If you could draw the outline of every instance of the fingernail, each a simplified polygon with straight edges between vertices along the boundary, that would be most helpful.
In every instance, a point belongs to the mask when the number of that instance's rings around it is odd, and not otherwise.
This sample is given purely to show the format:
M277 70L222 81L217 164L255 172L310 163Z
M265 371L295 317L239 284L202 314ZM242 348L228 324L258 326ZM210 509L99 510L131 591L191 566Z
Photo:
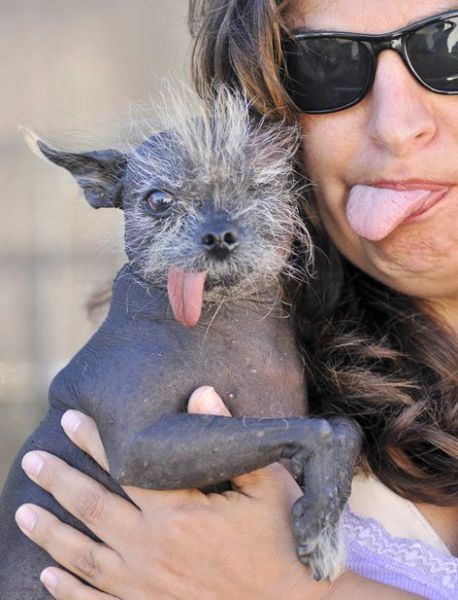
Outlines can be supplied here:
M70 410L65 412L61 420L61 424L64 430L70 433L74 433L78 429L82 422L81 418L74 412L74 411Z
M29 452L23 457L22 462L22 467L27 474L31 477L38 477L39 474L44 464L44 462L40 456L33 452Z
M34 529L38 519L38 517L33 510L26 506L22 506L17 510L16 515L16 521L20 528L28 532L32 532Z
M207 386L201 390L200 395L200 403L206 408L215 410L221 408L221 404L222 402L214 388L210 386Z
M51 591L56 591L59 583L58 576L52 571L47 569L42 572L40 576L40 580L47 589Z

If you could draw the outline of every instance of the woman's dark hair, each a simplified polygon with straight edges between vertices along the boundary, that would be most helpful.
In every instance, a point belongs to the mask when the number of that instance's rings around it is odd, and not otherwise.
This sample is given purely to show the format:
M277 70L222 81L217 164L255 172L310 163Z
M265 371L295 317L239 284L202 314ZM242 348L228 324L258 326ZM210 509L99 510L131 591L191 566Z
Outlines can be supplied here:
M415 299L395 291L373 279L348 262L334 247L317 219L313 197L304 198L303 210L315 242L316 274L311 283L303 285L298 291L295 304L301 348L308 362L311 409L322 416L344 415L356 418L366 434L361 467L372 472L391 489L410 500L450 506L458 502L458 342L439 317L420 309ZM194 40L192 68L195 86L203 93L208 93L214 84L223 83L244 89L258 112L275 118L294 119L294 114L281 84L281 36L287 32L287 17L294 0L190 0L189 24Z
M278 3L272 0L189 0L189 27L194 39L192 62L192 72L194 84L202 96L210 92L213 85L220 83L244 89L258 113L289 119L293 118L290 101L279 82L279 65L281 61L281 36L286 33L287 28L282 16L294 0L288 0Z

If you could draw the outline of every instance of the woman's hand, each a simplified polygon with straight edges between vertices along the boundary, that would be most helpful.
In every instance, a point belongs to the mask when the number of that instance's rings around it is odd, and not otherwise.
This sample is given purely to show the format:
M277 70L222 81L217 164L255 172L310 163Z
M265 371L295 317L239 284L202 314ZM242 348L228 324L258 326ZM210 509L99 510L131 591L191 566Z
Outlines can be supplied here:
M23 466L30 478L52 494L58 502L85 524L101 539L100 544L62 523L45 509L32 505L26 505L17 510L17 522L26 535L41 546L60 564L71 573L50 566L40 577L53 597L64 600L106 600L113 597L122 600L152 599L228 599L239 598L304 600L304 585L312 592L306 598L320 598L330 584L312 582L307 571L296 558L289 514L291 506L302 492L287 471L277 464L237 478L232 482L234 491L206 495L197 490L153 491L130 487L123 488L135 505L106 490L99 484L52 455L37 451L24 456ZM68 411L61 421L68 436L107 470L107 461L94 421L80 413ZM231 416L213 388L206 386L195 391L189 402L189 412ZM71 572L97 589L85 586Z

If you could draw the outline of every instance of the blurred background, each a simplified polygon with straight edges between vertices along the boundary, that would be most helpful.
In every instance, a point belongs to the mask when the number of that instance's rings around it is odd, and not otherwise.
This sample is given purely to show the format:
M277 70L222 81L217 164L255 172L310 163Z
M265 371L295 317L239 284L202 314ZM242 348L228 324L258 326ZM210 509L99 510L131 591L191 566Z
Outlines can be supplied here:
M117 143L127 129L129 108L133 104L154 102L161 77L188 79L190 39L186 27L187 0L0 0L0 184L1 188L0 259L0 489L13 458L25 438L44 415L49 383L54 375L86 341L96 326L88 320L85 303L99 290L107 287L124 261L122 212L111 209L94 210L86 203L72 177L63 170L38 159L26 146L17 130L18 123L27 125L52 142L68 148L103 148Z

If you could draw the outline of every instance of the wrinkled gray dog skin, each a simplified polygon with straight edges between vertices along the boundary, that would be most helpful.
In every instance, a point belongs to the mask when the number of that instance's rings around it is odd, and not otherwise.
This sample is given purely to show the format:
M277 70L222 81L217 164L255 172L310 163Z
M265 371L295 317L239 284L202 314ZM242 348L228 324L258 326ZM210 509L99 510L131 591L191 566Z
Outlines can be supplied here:
M293 322L284 291L284 281L304 274L295 272L289 259L294 237L306 247L309 242L297 209L297 187L291 162L298 143L298 131L283 124L252 120L245 100L222 89L208 109L195 98L178 105L170 120L176 126L150 137L127 154L112 150L81 153L61 152L36 139L34 143L46 158L72 172L92 207L117 207L124 210L127 261L115 279L109 315L95 334L54 379L49 390L49 412L24 445L14 463L0 501L0 599L5 600L39 600L50 597L37 579L41 570L55 562L21 533L14 521L14 512L23 502L34 502L48 509L63 520L94 538L93 534L22 473L21 457L31 449L48 450L124 497L120 484L159 489L193 488L218 489L233 476L288 458L297 480L306 482L304 495L293 507L293 528L300 560L311 567L315 578L333 577L341 565L341 544L338 521L349 492L360 436L356 426L345 420L306 419L307 403L303 363L297 352ZM111 477L66 438L59 421L67 408L76 408L95 418L109 459ZM236 418L186 414L187 402L192 390L204 384L213 385ZM198 115L191 119L185 106Z

